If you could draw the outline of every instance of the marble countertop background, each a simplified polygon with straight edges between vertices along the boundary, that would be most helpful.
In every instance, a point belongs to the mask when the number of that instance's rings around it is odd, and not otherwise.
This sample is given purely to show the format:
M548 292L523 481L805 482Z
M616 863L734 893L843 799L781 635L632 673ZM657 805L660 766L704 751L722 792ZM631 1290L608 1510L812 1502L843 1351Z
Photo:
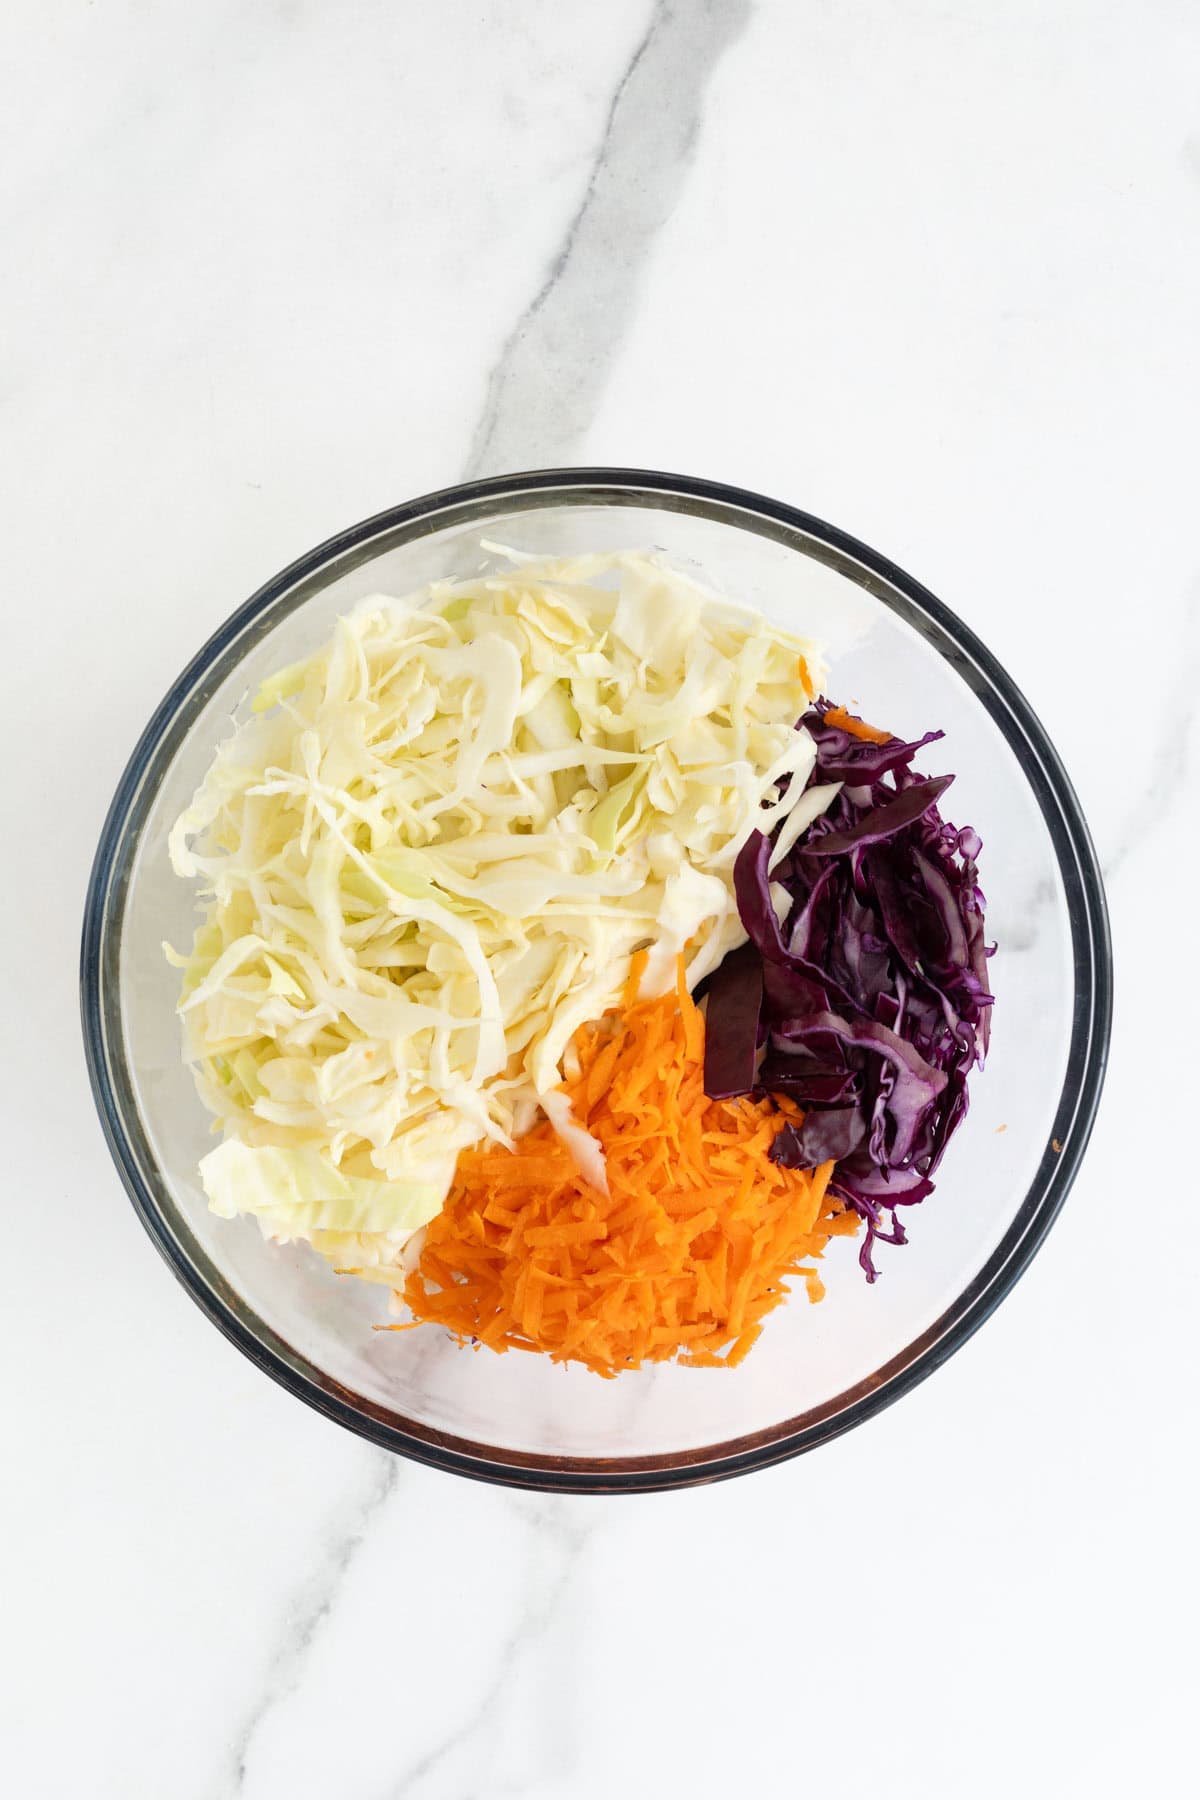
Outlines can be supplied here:
M575 1800L723 1793L836 1796L1179 1795L1189 1784L1196 1592L1192 1170L1196 701L1200 656L1196 422L1200 412L1200 13L1190 0L507 0L7 0L0 22L6 97L0 124L0 543L4 956L3 1431L0 1785L17 1800ZM1087 1165L1047 1247L993 1321L933 1379L867 1427L801 1461L709 1490L611 1501L543 1500L487 1489L387 1458L305 1410L230 1348L169 1278L125 1201L91 1109L76 1019L76 945L86 873L108 798L141 726L179 668L233 605L293 556L370 511L471 474L576 460L680 469L763 489L842 525L910 568L980 632L1032 698L1075 778L1108 874L1120 992L1110 1085Z

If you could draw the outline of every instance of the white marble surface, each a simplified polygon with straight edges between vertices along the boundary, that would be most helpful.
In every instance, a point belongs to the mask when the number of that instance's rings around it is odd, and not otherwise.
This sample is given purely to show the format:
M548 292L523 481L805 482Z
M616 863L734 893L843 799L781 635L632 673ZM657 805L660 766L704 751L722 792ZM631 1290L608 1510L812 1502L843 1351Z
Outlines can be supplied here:
M1196 525L1200 231L1200 15L1190 0L843 0L474 0L95 0L7 0L0 152L0 431L5 967L3 1333L6 1370L0 1784L20 1800L476 1800L741 1793L912 1797L1184 1792L1189 1782L1195 1591L1193 1164L1196 694L1200 675L1200 561ZM1120 993L1110 1086L1088 1164L1049 1244L999 1314L942 1372L863 1431L770 1474L684 1495L590 1502L514 1497L390 1460L307 1412L227 1346L167 1275L125 1201L94 1122L76 1024L76 941L87 867L109 794L142 723L184 659L259 580L340 525L467 472L577 460L678 467L763 488L846 526L923 578L982 633L1028 691L1072 769L1110 875Z

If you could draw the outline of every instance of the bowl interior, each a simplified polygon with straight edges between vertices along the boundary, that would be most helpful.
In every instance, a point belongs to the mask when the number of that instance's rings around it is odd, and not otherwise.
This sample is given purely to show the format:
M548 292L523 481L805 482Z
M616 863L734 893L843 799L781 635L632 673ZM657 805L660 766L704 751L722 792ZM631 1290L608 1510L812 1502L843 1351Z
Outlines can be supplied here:
M275 583L258 611L225 629L181 684L130 777L112 852L101 966L104 1053L129 1164L160 1239L226 1325L233 1319L261 1357L384 1436L390 1425L434 1445L449 1437L480 1464L595 1459L616 1469L642 1459L693 1467L747 1445L776 1444L901 1379L995 1271L998 1251L1035 1227L1031 1195L1057 1155L1051 1140L1069 1124L1078 958L1055 803L985 671L917 598L817 534L729 507L643 493L608 496L586 490L536 493L390 524ZM208 1214L195 1167L214 1140L180 1053L176 972L163 960L163 940L184 947L195 924L195 894L168 867L166 834L263 675L319 646L339 614L370 593L405 594L433 577L472 572L487 559L484 540L543 552L654 545L728 594L825 643L831 695L908 738L938 725L947 739L923 753L922 767L957 773L942 810L981 832L996 1006L989 1067L973 1084L971 1112L947 1154L935 1195L908 1215L909 1247L879 1249L880 1281L864 1282L853 1240L835 1240L825 1258L826 1301L813 1307L800 1291L774 1314L752 1356L736 1372L662 1368L608 1382L535 1356L466 1351L431 1329L399 1334L372 1329L389 1318L382 1290L334 1274L302 1248L267 1245L252 1222L223 1222Z

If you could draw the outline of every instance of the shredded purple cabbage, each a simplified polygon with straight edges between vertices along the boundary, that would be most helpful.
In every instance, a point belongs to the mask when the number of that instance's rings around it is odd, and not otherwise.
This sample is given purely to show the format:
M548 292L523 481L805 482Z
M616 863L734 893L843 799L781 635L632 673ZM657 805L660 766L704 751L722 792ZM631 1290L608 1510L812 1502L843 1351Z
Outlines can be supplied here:
M843 782L837 798L768 874L772 840L754 832L737 858L734 889L750 944L724 960L708 990L705 1087L714 1099L746 1093L787 1095L804 1110L803 1123L781 1130L771 1155L787 1167L837 1162L830 1186L866 1223L860 1261L869 1281L875 1281L874 1244L907 1241L897 1210L924 1200L950 1137L967 1112L967 1072L986 1058L991 1004L984 937L984 898L977 881L978 833L946 823L937 804L954 777L922 778L910 768L917 751L944 735L935 731L914 742L871 743L825 721L831 703L820 699L801 721L818 746L811 783ZM781 925L769 891L781 884L790 901Z

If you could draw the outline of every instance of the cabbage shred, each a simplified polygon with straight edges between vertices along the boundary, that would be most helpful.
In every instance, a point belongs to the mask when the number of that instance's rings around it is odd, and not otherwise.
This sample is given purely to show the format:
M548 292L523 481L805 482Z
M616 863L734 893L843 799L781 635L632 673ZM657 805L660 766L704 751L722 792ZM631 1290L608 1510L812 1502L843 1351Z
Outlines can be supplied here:
M183 967L181 1014L200 1092L228 1140L200 1165L210 1202L221 1214L253 1213L271 1237L306 1239L338 1268L393 1279L411 1234L442 1206L460 1149L486 1138L510 1145L545 1108L593 1181L604 1182L600 1150L571 1120L556 1092L574 1032L618 1002L635 950L651 948L642 994L664 991L684 950L691 987L745 938L733 891L733 863L752 830L773 831L800 797L816 760L812 738L795 724L807 701L801 669L817 667L812 645L709 593L649 553L515 563L470 581L439 584L405 602L376 597L339 622L329 645L263 684L250 717L223 745L169 843L174 870L203 884L204 916Z

